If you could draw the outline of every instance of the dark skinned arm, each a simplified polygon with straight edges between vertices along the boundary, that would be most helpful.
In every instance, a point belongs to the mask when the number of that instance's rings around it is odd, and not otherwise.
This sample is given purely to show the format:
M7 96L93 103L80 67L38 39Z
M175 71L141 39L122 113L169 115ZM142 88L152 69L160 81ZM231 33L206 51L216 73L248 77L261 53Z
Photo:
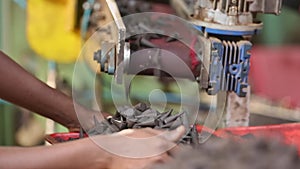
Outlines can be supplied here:
M74 109L73 100L61 92L57 90L50 87L32 75L16 63L11 59L4 53L0 50L0 79L1 83L0 90L0 98L8 101L15 104L28 109L41 115L51 119L69 128L76 128L80 126L76 113ZM95 112L86 109L81 106L76 105L77 110L84 114L88 114L85 116L90 119L91 123L87 122L87 124L91 124L93 120L92 121L92 116ZM84 126L87 127L92 127L90 126Z

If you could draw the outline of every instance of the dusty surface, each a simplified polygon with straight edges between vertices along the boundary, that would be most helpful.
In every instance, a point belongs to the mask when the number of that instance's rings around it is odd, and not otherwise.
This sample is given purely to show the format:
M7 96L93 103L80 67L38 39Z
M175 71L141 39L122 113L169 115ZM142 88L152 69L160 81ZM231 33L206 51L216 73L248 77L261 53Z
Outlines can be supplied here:
M275 141L257 140L250 140L246 142L242 143L238 143L233 141L225 140L220 140L212 139L195 149L190 149L180 153L176 155L175 160L169 163L158 165L153 167L152 169L296 169L300 168L300 160L297 154L297 150L293 147L288 146Z

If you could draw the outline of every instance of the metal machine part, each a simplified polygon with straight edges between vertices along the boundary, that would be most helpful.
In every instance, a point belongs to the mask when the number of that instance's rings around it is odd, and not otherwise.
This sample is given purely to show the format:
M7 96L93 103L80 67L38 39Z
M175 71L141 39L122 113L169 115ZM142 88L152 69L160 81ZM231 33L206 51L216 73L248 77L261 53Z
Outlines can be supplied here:
M210 71L209 78L210 76L208 93L213 95L218 93L219 90L226 91L232 91L236 92L240 96L245 97L247 93L245 90L248 86L248 76L250 65L250 55L249 51L252 45L249 41L237 41L239 42L220 40L215 38L211 38L212 47L211 60Z
M136 72L135 67L139 66L140 67L145 64L147 65L151 64L158 69L173 69L177 77L185 78L189 77L185 73L173 66L179 63L177 63L165 56L166 55L161 49L167 50L172 52L182 59L185 64L189 66L195 77L195 79L199 77L200 71L200 65L202 64L203 56L194 52L190 45L200 50L197 52L203 52L205 44L208 44L205 39L201 39L197 30L189 24L183 23L183 20L177 20L178 24L181 28L177 30L177 28L170 28L169 24L162 15L152 16L157 17L165 24L158 24L154 21L150 21L150 17L146 14L135 19L137 20L132 22L132 17L126 17L121 20L117 20L117 22L126 22L124 30L128 29L125 36L118 36L118 41L114 40L114 41L105 40L101 42L101 49L94 52L94 60L100 64L101 68L101 72L107 73L111 75L118 75L117 69L122 61L124 64L124 73L129 74L134 74L131 72ZM152 49L156 47L157 49L149 51L149 53L143 53L144 55L136 57L131 52L146 49ZM158 71L150 70L139 72L139 75L148 75L153 76ZM152 39L158 39L165 44L160 44L160 48L151 42ZM100 33L109 28L111 26L106 26L97 30ZM117 43L121 44L119 54L116 53ZM204 64L206 68L210 62L206 60ZM168 76L167 74L161 73L159 74L163 76ZM183 55L181 51L186 51ZM179 52L176 48L180 48ZM192 59L194 63L190 63ZM191 56L193 52L195 55ZM173 21L175 18L173 15ZM105 34L108 31L104 31ZM190 57L185 57L190 55Z
M195 26L199 31L203 32L206 38L211 39L212 46L210 58L209 81L208 94L216 94L219 90L234 92L241 97L245 97L247 93L248 81L248 75L250 67L250 52L252 45L249 39L254 35L260 32L262 28L262 23L255 20L255 16L257 13L280 14L281 4L282 4L281 0L198 0L194 5L192 10L185 10L194 12L189 14L188 18ZM173 0L173 4L180 4L186 6L182 8L188 8L192 2L188 0L183 3L178 0Z
M263 24L255 19L257 13L274 14L278 15L280 12L282 4L282 0L196 0L172 0L171 3L177 12L183 17L193 23L198 30L204 33L205 38L211 41L211 49L208 56L208 53L203 57L209 57L210 63L209 61L208 84L207 89L208 93L213 95L221 91L227 91L227 106L224 126L247 126L249 117L249 94L250 88L248 82L248 75L250 68L250 52L252 45L250 41L251 37L259 33L262 28Z
M206 22L211 22L220 24L225 25L249 25L253 24L253 13L260 13L279 14L281 7L281 0L198 0L195 6L195 10L194 17L199 20Z
M250 41L251 37L259 33L262 28L262 22L254 20L257 13L280 14L281 4L282 4L281 0L206 0L198 0L194 5L193 14L188 17L198 30L204 33L205 37L211 41L212 47L210 58L208 90L207 90L209 94L215 94L221 91L227 91L227 107L223 125L224 127L239 126L247 126L249 121L250 110L249 112L250 87L248 83L248 76L250 68L250 52L252 45Z
M195 77L200 83L201 89L206 89L208 94L215 95L222 91L228 92L229 100L237 100L236 104L226 104L229 105L239 105L238 100L245 100L244 103L248 103L247 98L249 88L248 77L250 66L250 52L252 45L250 41L251 37L259 33L262 28L263 24L255 19L257 13L279 14L281 8L282 0L189 0L171 0L171 4L176 9L177 13L194 25L194 28L198 30L200 35L197 39L202 49L194 52L201 63L196 66L200 68ZM129 43L127 45L124 40L126 28L123 21L117 20L120 16L116 4L113 5L108 5L109 8L117 25L119 42L110 43L110 41L102 43L103 49L95 53L95 58L101 65L102 71L116 75L118 64L123 61L129 65L133 61L130 54ZM156 47L155 45L144 39L138 39L137 44L150 48ZM150 28L144 25L138 24L137 31L148 32L156 28ZM245 116L249 117L248 104L245 107ZM162 30L158 30L157 35L166 33L158 33ZM129 34L131 34L132 29L129 29ZM145 58L143 62L149 62ZM227 107L227 111L232 109ZM157 62L159 68L160 63Z
M82 23L83 27L87 27L88 24L90 28L82 29L86 31L88 29L92 30L90 32L96 31L101 37L102 45L101 43L102 48L95 52L94 56L94 60L98 61L98 63L101 63L101 71L110 74L115 74L117 67L116 65L122 61L123 61L124 55L129 53L125 45L125 41L120 39L125 39L126 33L126 28L119 12L117 4L114 0L90 0L83 4L88 19L85 19L85 14L83 18L84 19ZM99 28L99 25L103 25L103 26ZM115 24L109 24L113 22ZM87 33L83 33L84 35Z
M188 20L196 26L194 27L205 34L200 39L202 47L202 51L197 51L196 54L202 53L202 59L203 65L210 72L204 72L200 73L201 77L197 77L201 83L201 87L207 89L208 94L214 95L221 91L227 91L236 93L239 97L245 97L247 93L248 81L248 75L250 67L250 50L252 45L249 38L259 32L262 28L262 23L254 19L256 13L263 13L280 14L281 0L203 0L197 0L195 4L193 0L173 0L172 3L177 11L185 16ZM115 74L118 64L125 59L126 63L131 61L130 54L129 43L125 45L125 38L126 26L120 18L119 11L114 1L107 1L108 7L112 14L118 30L119 42L104 42L102 45L103 49L95 53L94 59L98 61L101 65L101 70L109 74ZM143 45L150 48L156 46L146 39L142 38L138 41L138 45ZM141 29L146 32L153 30L142 23L137 25Z

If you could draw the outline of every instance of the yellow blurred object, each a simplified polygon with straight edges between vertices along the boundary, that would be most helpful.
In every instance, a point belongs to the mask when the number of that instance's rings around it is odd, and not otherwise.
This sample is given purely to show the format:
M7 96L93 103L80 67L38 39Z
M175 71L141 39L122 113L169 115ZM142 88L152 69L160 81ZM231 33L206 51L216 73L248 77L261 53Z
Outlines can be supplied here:
M77 0L27 0L27 37L30 45L33 50L39 55L49 60L64 63L74 62L79 54L81 48L81 44L80 31L75 29L76 17L76 10Z

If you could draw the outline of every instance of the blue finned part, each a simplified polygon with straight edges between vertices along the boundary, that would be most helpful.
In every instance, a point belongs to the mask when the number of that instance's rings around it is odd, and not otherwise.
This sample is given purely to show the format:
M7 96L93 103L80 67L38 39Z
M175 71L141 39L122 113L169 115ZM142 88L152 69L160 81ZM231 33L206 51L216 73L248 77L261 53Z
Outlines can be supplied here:
M261 31L256 29L255 30L249 31L237 31L225 30L209 28L201 26L195 25L195 28L200 31L209 33L213 34L224 35L235 36L239 36L254 35L259 33Z
M236 75L240 72L241 68L241 65L239 64L233 64L229 66L229 71L232 75Z
M13 1L21 7L21 8L25 9L27 5L27 4L26 0L15 0Z
M88 29L89 22L92 11L92 8L91 8L84 10L84 11L81 27L81 35L84 40L86 38L86 34ZM91 6L93 5L95 0L87 0L87 1Z
M250 54L248 51L251 49L252 45L249 41L229 41L215 40L211 40L212 47L211 52L211 60L209 74L209 84L208 93L212 95L217 94L220 90L225 91L233 91L239 96L243 97L247 94L245 90L248 86L248 78L250 67ZM230 36L239 36L254 35L259 33L261 29L254 29L250 31L238 31L217 29L205 27L204 26L194 25L196 29L202 32L206 32L210 34Z
M251 49L252 45L249 41L238 41L240 42L228 41L212 40L211 62L210 69L209 78L210 76L209 82L209 86L208 93L213 95L218 93L220 90L227 91L233 91L239 96L243 97L247 94L245 90L248 86L248 78L250 67L250 54L248 51Z
M242 60L245 61L248 59L250 59L250 53L248 52L251 48L253 46L245 44L241 46L240 51L240 55Z

